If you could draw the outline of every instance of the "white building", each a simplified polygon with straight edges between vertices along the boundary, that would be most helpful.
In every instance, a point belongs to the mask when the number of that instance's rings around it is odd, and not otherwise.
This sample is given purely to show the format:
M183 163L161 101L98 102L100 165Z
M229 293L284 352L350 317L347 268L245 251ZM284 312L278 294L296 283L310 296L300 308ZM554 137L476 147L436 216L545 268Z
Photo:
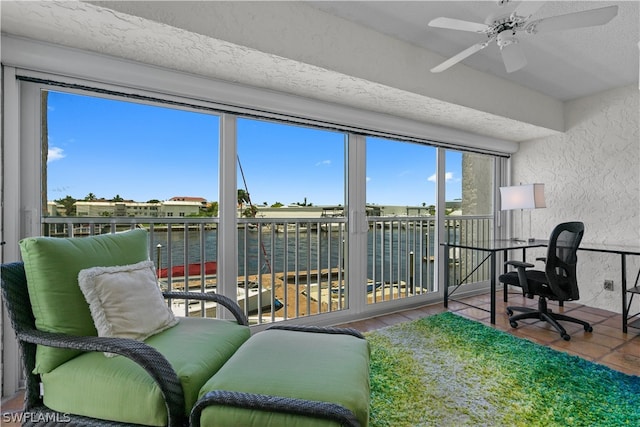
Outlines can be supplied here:
M121 201L78 201L75 203L76 209L76 216L101 217L185 217L199 214L201 209L206 201L200 198L173 198L169 200L155 203L149 202Z

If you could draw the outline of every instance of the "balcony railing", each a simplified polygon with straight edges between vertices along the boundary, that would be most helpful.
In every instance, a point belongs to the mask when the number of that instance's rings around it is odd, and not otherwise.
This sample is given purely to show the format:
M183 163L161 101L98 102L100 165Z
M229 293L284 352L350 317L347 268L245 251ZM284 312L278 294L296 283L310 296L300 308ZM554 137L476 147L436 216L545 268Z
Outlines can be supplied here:
M347 238L347 218L337 216L329 218L238 218L238 259L237 300L254 325L339 311L347 309L349 286L356 286L348 280L345 266ZM44 217L43 221L44 235L61 237L80 237L142 227L149 231L150 258L155 262L161 287L168 290L186 288L198 292L215 292L217 282L218 218L192 218ZM368 304L382 304L389 300L409 299L422 294L437 292L439 288L435 275L437 254L435 218L421 216L407 217L369 217L367 278L366 291ZM492 234L492 218L487 216L467 217L446 217L442 239L470 242L489 239ZM450 257L450 276L452 284L477 282L487 280L489 272L485 269L474 270L476 253L456 250ZM172 307L177 315L216 316L216 307L199 302L176 302Z

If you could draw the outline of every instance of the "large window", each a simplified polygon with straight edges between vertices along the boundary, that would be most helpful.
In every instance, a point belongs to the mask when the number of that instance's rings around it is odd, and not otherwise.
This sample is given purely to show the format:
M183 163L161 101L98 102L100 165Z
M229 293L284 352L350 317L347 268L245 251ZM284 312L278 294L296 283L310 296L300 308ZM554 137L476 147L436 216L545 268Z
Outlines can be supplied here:
M434 290L436 235L436 184L437 180L436 147L419 144L375 138L367 138L366 176L367 184L367 210L369 217L367 303L374 303L413 296Z
M493 220L494 192L494 168L495 158L491 156L473 153L447 150L446 157L447 181L451 181L452 185L446 185L446 202L445 239L451 242L463 242L471 245L477 242L493 238L494 228ZM452 248L449 255L450 263L449 267L451 284L467 283L475 283L488 280L489 274L489 263L481 263L483 254L474 251Z
M451 227L453 238L462 238L467 223L448 222L482 217L491 222L492 159L423 144L435 133L443 140L471 141L464 131L434 129L429 124L251 87L247 87L38 43L32 46L39 56L22 55L24 41L19 41L3 67L2 234L4 261L20 260L19 239L40 234L78 237L142 226L150 231L150 257L157 265L160 282L166 287L221 293L238 300L254 323L305 317L305 323L326 324L401 309L408 296L420 302L437 302L443 270L438 268L438 245ZM10 334L5 334L4 366L18 374L17 348ZM189 315L218 315L215 307L195 303L176 308ZM496 149L512 150L511 145L496 141ZM16 387L18 375L6 377Z
M348 134L324 129L236 116L235 142L237 207L237 299L255 323L259 323L348 309L350 290L365 296L367 305L437 292L437 239L472 240L487 238L492 230L493 157L445 149L418 143L372 137L364 138L366 149L365 207L347 206L347 172ZM223 186L229 192L229 181L219 183L220 116L199 108L178 108L157 102L139 102L122 97L105 97L84 92L43 91L42 186L45 235L79 236L141 226L151 230L150 257L156 262L160 281L164 287L216 292L219 219L218 193ZM368 228L366 235L367 271L357 283L348 280L349 211L366 212ZM450 254L452 276L460 280L475 260L459 253ZM202 305L178 308L188 314L212 314L216 311ZM55 221L57 217L78 218L75 222ZM472 278L477 281L485 279L482 269ZM437 162L440 150L444 153L444 167ZM444 188L444 197L437 195Z
M237 119L239 247L239 289L247 294L247 311L262 320L292 318L343 309L347 306L347 293L344 267L346 238L345 197L345 134L318 129L250 119Z
M197 216L208 204L216 201L218 192L218 117L214 115L159 106L71 93L49 91L42 93L46 100L46 128L43 151L46 155L44 193L50 205L45 211L52 215L58 212L68 215L109 216L161 215L165 212L178 216ZM91 202L76 207L75 201Z
M163 287L172 288L207 290L215 285L215 266L217 255L217 238L219 119L216 115L193 110L172 108L157 104L132 102L123 98L106 98L95 95L43 90L43 148L42 173L43 215L52 221L44 223L46 235L80 237L138 227L150 229L150 257L156 264L159 280ZM55 218L77 218L73 221L55 223ZM177 311L194 311L199 307L178 307Z

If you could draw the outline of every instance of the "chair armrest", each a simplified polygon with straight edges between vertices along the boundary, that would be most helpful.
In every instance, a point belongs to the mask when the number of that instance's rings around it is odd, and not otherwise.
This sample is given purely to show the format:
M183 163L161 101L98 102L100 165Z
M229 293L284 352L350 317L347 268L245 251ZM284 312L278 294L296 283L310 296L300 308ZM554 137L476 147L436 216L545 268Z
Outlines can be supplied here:
M324 327L320 326L289 325L288 325L274 325L265 329L267 330L271 330L275 329L314 333L338 334L349 335L353 336L357 338L364 339L364 336L357 330L353 328Z
M172 292L163 292L163 296L167 299L195 300L216 302L228 309L234 316L237 322L242 325L249 326L248 319L238 304L229 298L220 294L210 293L186 292L170 291Z
M519 267L524 268L532 268L536 266L533 264L528 263L519 261L511 260L505 262L505 265L508 265L513 266L517 268Z
M530 293L528 285L528 282L526 274L526 268L531 268L536 266L529 263L513 260L505 261L505 265L513 266L517 268L517 273L520 287L525 295L529 295Z
M537 256L536 261L541 261L546 263L546 259L548 258L544 257L538 257Z
M59 333L48 332L32 329L23 330L16 334L18 339L30 343L52 347L72 349L86 351L107 352L121 355L131 360L143 368L154 380L158 385L164 397L167 410L169 426L182 426L185 422L185 400L182 385L174 369L164 356L154 348L140 341L131 339L89 336L76 336Z

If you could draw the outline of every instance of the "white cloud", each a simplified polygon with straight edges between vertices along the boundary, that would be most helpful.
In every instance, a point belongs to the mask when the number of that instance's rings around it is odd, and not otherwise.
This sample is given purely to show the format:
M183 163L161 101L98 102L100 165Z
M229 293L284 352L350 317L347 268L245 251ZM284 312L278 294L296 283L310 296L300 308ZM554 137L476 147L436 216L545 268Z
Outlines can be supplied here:
M317 163L316 162L316 166L332 165L331 164L331 160L325 160L321 161Z
M48 153L47 162L51 162L54 161L59 160L65 157L64 151L62 148L56 147L50 147L48 151Z
M452 180L453 178L453 172L446 172L445 175L445 181L448 182ZM428 178L427 180L431 182L436 182L436 174L434 174L429 177Z

